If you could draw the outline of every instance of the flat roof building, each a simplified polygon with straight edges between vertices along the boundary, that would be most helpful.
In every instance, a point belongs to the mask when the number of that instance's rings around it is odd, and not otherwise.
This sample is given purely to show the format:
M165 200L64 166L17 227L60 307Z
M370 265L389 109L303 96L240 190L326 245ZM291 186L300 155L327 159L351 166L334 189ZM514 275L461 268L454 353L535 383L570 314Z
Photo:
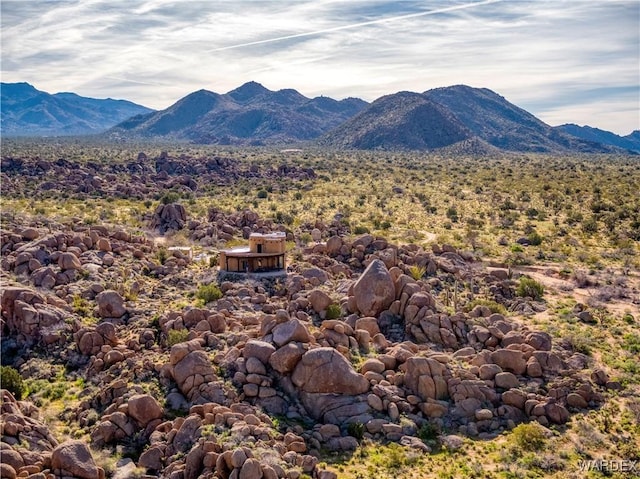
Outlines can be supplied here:
M285 269L286 241L286 236L284 232L275 232L266 234L252 233L249 238L249 245L221 250L219 254L219 266L220 270L233 273L254 273L276 271Z

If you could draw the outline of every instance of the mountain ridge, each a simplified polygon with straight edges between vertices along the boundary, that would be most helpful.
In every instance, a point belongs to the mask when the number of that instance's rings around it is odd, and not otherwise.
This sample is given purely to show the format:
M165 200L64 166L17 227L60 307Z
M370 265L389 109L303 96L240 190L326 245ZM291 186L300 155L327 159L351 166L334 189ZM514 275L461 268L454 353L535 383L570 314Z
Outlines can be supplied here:
M640 129L624 136L589 126L568 124L553 127L488 88L477 88L461 84L427 90L421 93L404 91L382 96L371 103L352 97L339 100L324 96L309 98L294 89L271 90L253 80L223 94L201 89L188 94L163 110L156 111L126 100L86 98L72 92L48 94L25 82L2 84L2 136L44 136L98 134L117 140L162 138L196 143L250 145L315 143L324 147L370 149L427 150L448 148L452 151L491 151L611 153L640 153Z
M636 130L625 136L620 136L608 131L586 125L582 126L570 123L557 126L556 129L576 137L586 140L610 145L640 153L640 130Z
M3 136L56 136L94 134L100 133L134 115L154 111L148 108L129 101L109 98L99 99L84 97L72 92L63 92L52 94L39 90L27 82L9 83L0 84L1 96L1 112L0 123Z
M489 146L508 151L552 153L558 152L609 153L623 151L619 148L578 138L553 128L525 110L509 102L502 96L486 88L476 88L465 85L456 85L429 90L421 93L401 92L383 97L373 102L358 115L324 136L319 142L324 145L340 148L373 149L407 149L428 150L448 147L457 143L459 148L467 144L471 151L478 151L480 144L484 150ZM420 98L439 107L432 109L441 115L441 125L432 124L418 131L414 123L418 117L401 106L409 93L416 103ZM406 130L391 132L387 126L393 121L399 129ZM410 139L406 137L409 131L417 132L420 139L414 136ZM377 140L382 137L394 139L385 143ZM404 136L405 141L398 141ZM478 139L473 142L464 141Z
M224 94L203 90L187 95L164 110L148 114L136 121L128 121L114 127L107 134L113 137L150 137L165 135L198 143L242 144L292 143L312 140L347 120L367 105L363 100L355 99L334 100L326 97L309 98L292 89L273 91L252 80ZM197 93L199 101L193 103L187 100ZM186 117L189 121L183 122L177 120ZM157 127L159 123L164 124L162 128Z

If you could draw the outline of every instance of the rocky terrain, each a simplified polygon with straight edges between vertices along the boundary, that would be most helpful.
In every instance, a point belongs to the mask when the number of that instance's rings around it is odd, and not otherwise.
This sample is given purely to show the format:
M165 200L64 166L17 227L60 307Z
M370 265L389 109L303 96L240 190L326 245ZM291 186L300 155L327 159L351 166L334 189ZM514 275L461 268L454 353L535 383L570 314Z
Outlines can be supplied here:
M613 396L633 394L635 385L611 376L609 368L574 341L554 336L529 319L546 314L549 306L524 269L488 262L471 250L433 241L430 247L410 242L393 243L381 235L355 233L341 220L289 224L261 216L247 207L232 212L211 205L205 217L196 217L186 202L163 192L188 191L199 195L211 185L314 180L317 172L307 167L287 165L265 169L222 156L197 158L163 153L152 159L141 153L137 159L114 164L12 157L2 159L3 195L51 194L53 198L157 198L158 204L143 215L144 230L104 222L62 221L17 211L3 211L1 238L2 364L18 371L27 387L2 391L2 477L101 479L105 477L230 478L341 478L331 458L357 454L365 444L396 445L413 458L460 449L466 441L496 441L526 422L540 425L547 435L558 434L577 418L605 408ZM285 231L291 246L286 277L220 280L214 267L217 246L242 243L251 232ZM184 240L181 246L207 252L192 258L182 249L166 248L166 236L178 232ZM569 312L574 321L593 323L595 311L582 303ZM639 438L625 429L616 432L619 442L633 445Z
M88 386L80 392L81 402L72 412L80 427L90 434L92 445L149 444L136 460L137 466L165 478L180 470L182 477L231 477L261 477L298 477L302 472L318 477L332 477L317 467L320 450L354 450L358 443L350 425L362 426L362 436L430 450L415 434L428 423L474 437L490 437L527 419L546 425L566 423L571 412L597 406L603 401L602 390L619 388L602 370L589 368L586 356L551 340L550 336L478 305L468 313L448 314L434 294L460 278L470 278L488 290L491 298L513 311L545 307L515 295L515 282L504 269L482 270L471 257L446 246L428 252L411 245L396 246L366 234L351 241L334 235L308 250L279 288L257 281L221 283L222 298L199 307L159 310L163 282L192 290L212 275L207 269L194 277L185 258L169 258L163 265L151 260L155 247L122 231L98 227L76 227L5 224L1 265L6 279L2 295L3 355L14 357L13 366L39 374L34 359L44 353L74 376L86 377ZM46 427L32 419L37 409L30 403L15 402L7 391L3 409L3 441L16 457L15 472L48 473L87 478L100 476L100 471L81 462L56 466L58 456L80 458L84 448L77 444L58 444ZM273 417L300 421L300 426L277 430ZM429 279L412 279L409 267L424 267ZM170 346L166 343L174 331L185 331L184 341ZM31 435L23 429L39 431L28 450L20 446ZM325 319L330 305L339 305L338 319ZM91 321L72 306L80 301L86 304ZM129 276L117 279L112 272L126 269ZM150 384L164 394L149 395ZM258 231L258 220L246 227Z
M3 192L10 196L19 195L27 189L44 196L62 194L80 199L91 197L107 197L135 199L158 198L168 191L176 195L206 190L214 186L228 186L242 180L275 180L279 178L291 181L313 178L315 174L313 169L282 164L262 171L237 162L231 158L219 156L194 158L187 155L176 157L163 152L157 158L149 159L144 153L122 164L109 164L81 161L70 161L62 158L54 161L37 158L23 158L3 157L2 162Z

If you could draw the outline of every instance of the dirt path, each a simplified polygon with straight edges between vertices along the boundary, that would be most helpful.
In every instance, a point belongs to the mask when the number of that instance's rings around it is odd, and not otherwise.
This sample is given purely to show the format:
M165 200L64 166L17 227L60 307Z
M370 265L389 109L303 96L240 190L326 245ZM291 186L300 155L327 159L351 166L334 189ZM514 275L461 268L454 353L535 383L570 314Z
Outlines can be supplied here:
M603 286L596 286L585 288L580 288L576 286L575 282L570 279L564 279L559 276L559 270L557 265L542 265L540 266L526 266L513 268L514 271L525 274L531 277L542 284L549 293L555 297L561 298L571 297L577 302L585 304L601 303L609 312L620 316L628 312L635 316L640 315L640 305L633 302L634 297L638 298L638 294L640 282L636 274L632 273L626 276L627 282L626 290L629 292L629 298L618 298L604 302L597 299L597 294ZM598 278L599 282L604 284L603 278Z

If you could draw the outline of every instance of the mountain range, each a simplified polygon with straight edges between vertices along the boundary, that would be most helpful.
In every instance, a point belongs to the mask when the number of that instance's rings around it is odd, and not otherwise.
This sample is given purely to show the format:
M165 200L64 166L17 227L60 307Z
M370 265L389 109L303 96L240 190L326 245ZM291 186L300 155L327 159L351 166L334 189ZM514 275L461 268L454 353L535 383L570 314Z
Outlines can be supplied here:
M198 143L243 144L289 143L299 141L312 140L347 120L367 106L364 100L349 98L339 101L326 97L307 98L295 90L291 89L272 91L255 82L249 82L223 95L202 89L188 95L164 110L134 117L119 125L109 132L113 135L149 137L164 136L188 140Z
M433 89L423 93L401 92L378 99L357 115L327 134L320 140L323 145L339 148L372 149L402 149L425 150L446 147L460 142L477 148L481 143L508 151L539 152L570 152L601 153L621 151L627 148L613 144L575 136L560 129L549 126L528 112L512 104L491 90L460 85Z
M100 133L134 115L152 112L149 108L125 100L103 99L95 99L80 96L74 93L61 93L51 94L38 90L28 83L0 83L0 96L0 126L3 136L47 136L80 135Z
M578 138L598 143L610 145L640 153L640 130L634 130L631 134L624 136L617 135L611 132L588 126L579 126L575 124L565 124L555 128L559 130Z
M566 125L552 127L488 89L459 85L429 90L422 93L402 92L384 96L371 103L355 98L336 100L324 96L309 98L292 89L273 91L255 82L249 82L224 94L201 90L189 94L164 110L156 111L122 100L98 100L67 93L50 94L39 91L27 83L2 84L2 136L73 135L102 132L110 139L170 139L195 143L252 145L313 143L332 148L406 150L429 150L445 148L449 151L479 153L503 150L529 152L640 153L640 130L624 137L588 126Z

